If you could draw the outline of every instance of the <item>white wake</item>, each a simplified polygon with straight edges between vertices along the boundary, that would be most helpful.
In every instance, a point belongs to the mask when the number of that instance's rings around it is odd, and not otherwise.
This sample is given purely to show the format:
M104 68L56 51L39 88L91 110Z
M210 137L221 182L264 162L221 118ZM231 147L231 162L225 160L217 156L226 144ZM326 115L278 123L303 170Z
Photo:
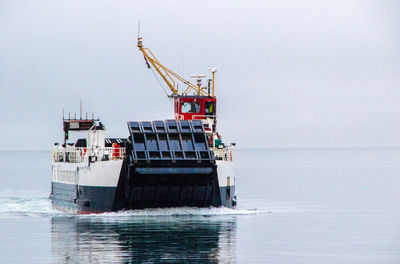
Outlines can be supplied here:
M234 215L245 215L269 213L271 211L262 210L254 208L248 209L244 208L240 208L233 209L221 207L200 208L192 207L178 207L174 208L160 208L136 210L127 210L115 212L97 213L86 215L79 215L79 217L91 217L95 218L102 217L113 218L124 217L122 218L131 217L148 217L167 216L171 217L176 216L203 216ZM44 197L20 197L0 196L0 217L9 215L36 216L76 216L78 215L52 209L50 198Z

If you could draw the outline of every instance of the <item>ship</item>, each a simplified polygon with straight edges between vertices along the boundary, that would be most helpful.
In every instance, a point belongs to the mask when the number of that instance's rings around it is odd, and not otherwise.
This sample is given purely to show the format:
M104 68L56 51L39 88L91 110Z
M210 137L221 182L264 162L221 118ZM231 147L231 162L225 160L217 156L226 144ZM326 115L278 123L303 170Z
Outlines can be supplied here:
M69 114L66 118L63 111L63 129L64 139L62 143L55 143L53 148L51 186L50 198L53 208L81 214L111 212L150 208L193 207L220 207L235 208L237 203L235 192L235 181L233 165L235 143L226 144L217 130L217 100L214 93L216 68L209 68L213 78L207 79L207 84L204 88L201 80L207 76L202 74L192 75L196 83L190 82L160 63L151 51L143 46L143 39L139 36L137 46L142 53L148 68L156 71L172 92L168 97L173 101L174 111L174 118L169 120L137 121L127 121L127 137L115 138L106 138L106 125L93 115L89 118L87 113L83 116L81 103L79 116ZM178 90L178 83L183 83L185 87L180 93ZM73 140L71 134L83 136Z

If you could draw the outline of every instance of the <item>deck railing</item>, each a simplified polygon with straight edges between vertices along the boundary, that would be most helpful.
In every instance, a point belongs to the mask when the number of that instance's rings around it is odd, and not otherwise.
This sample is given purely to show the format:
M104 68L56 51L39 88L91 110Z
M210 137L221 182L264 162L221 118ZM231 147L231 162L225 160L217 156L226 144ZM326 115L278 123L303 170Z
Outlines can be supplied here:
M74 163L87 162L90 156L94 157L98 160L104 160L102 161L110 160L114 160L123 159L126 155L126 148L115 148L111 147L99 148L89 148L75 147L67 148L59 147L53 149L53 162L61 162ZM233 161L233 149L229 147L224 148L215 148L213 149L215 156L217 160Z
M211 119L216 120L217 116L215 115L192 115L192 120L200 120ZM180 120L184 120L184 115L177 115L178 119Z
M233 148L229 147L224 147L226 148L215 148L213 149L215 156L217 160L232 161L233 161Z
M101 147L96 148L70 147L66 148L62 147L57 147L53 149L53 162L59 162L78 163L88 161L89 157L94 157L98 160L110 160L123 159L126 154L125 148L115 148L111 147L99 148Z

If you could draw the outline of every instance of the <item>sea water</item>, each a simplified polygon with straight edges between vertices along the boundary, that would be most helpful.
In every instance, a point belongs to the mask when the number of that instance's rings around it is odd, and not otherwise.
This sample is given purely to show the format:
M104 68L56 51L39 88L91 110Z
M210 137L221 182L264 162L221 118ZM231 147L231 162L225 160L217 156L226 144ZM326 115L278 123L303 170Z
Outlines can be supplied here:
M400 148L375 149L240 149L236 151L235 160L236 182L238 205L237 209L217 208L175 208L138 210L89 215L74 215L52 210L49 199L51 167L51 153L46 151L0 152L0 263L124 263L137 262L152 263L156 262L225 263L400 263Z

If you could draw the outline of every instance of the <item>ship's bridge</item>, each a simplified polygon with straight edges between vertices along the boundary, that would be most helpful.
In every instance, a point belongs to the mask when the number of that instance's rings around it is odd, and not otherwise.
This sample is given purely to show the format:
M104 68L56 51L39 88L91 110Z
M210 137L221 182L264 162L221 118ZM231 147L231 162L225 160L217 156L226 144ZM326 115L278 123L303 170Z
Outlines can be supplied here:
M174 99L174 111L176 120L203 120L206 132L209 131L216 131L216 98L211 97L207 96L175 96Z

